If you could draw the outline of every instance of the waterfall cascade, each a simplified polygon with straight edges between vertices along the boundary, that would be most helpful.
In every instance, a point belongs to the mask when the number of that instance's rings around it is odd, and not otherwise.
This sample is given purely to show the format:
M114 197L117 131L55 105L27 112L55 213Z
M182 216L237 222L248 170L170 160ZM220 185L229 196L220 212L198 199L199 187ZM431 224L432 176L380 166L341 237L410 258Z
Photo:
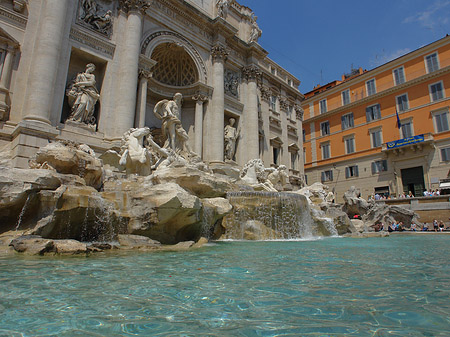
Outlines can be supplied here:
M323 225L323 221L315 221L312 215L308 200L305 196L299 194L286 192L249 192L231 192L227 194L227 198L233 206L233 212L224 218L223 225L226 231L223 238L228 239L273 240L281 240L298 239L334 235L337 233L335 228L329 228Z

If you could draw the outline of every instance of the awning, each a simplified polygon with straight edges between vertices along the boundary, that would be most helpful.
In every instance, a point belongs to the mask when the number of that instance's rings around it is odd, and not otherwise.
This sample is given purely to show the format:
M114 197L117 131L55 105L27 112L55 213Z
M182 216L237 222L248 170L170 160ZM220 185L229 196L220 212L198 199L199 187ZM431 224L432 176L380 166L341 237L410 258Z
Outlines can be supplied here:
M442 182L441 184L440 182L439 188L442 189L450 189L450 182Z

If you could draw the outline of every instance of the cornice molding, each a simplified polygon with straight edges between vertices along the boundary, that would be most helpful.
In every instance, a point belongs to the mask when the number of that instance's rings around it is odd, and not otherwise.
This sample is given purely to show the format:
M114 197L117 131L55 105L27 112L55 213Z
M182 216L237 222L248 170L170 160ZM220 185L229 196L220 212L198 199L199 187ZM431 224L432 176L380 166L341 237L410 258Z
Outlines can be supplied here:
M23 15L13 11L11 11L5 8L1 7L0 8L0 17L3 17L7 21L17 27L18 27L23 30L26 28L27 22L27 17Z
M100 38L91 34L85 32L73 26L70 31L69 38L74 41L76 41L108 56L113 57L115 50L115 45Z

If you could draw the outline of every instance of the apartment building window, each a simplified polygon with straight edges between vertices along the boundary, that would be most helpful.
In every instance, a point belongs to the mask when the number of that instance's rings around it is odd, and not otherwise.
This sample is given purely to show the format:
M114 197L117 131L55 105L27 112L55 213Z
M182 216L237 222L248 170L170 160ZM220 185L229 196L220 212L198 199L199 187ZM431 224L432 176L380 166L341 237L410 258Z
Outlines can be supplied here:
M408 95L407 94L403 94L396 97L396 101L397 111L401 112L409 109Z
M276 75L276 68L272 67L271 68L271 73L274 75Z
M327 100L325 99L319 101L319 106L320 114L326 113L327 111Z
M302 129L302 137L304 143L306 140L306 133L305 129Z
M291 79L287 79L289 80L287 81L289 86L292 86L292 80Z
M430 73L435 71L439 69L439 64L437 52L434 53L429 55L425 57L425 60L427 73Z
M450 147L445 147L447 148L441 148L441 161L450 161Z
M403 83L405 83L406 79L405 81L404 67L403 66L393 70L393 74L394 80L395 85L399 85Z
M366 118L367 122L374 121L372 120L377 120L381 118L381 111L379 103L366 108Z
M332 181L333 181L333 171L331 170L325 170L327 171L322 171L321 174L321 182Z
M376 88L375 79L372 79L366 82L366 88L367 96L370 96L376 94Z
M359 176L358 167L357 165L352 165L354 166L349 166L345 168L345 175L347 179L350 178L354 177L358 177Z
M329 121L326 121L321 123L320 122L321 136L329 135L330 133L330 128Z
M371 163L372 174L374 174L387 171L388 170L387 161L388 160L379 160Z
M429 89L431 102L434 102L444 98L444 95L443 82L442 81L429 85Z
M345 146L346 154L350 154L355 152L355 140L354 135L352 135L344 138L344 142Z
M372 148L380 147L382 144L382 132L381 128L378 128L370 130L370 134L371 140Z
M272 94L270 101L270 107L272 111L276 112L276 108L277 96L273 95Z
M401 134L402 138L405 138L412 137L414 133L413 130L413 124L411 119L407 119L409 120L402 120L401 123Z
M435 125L435 129L436 133L445 132L445 131L449 131L448 112L447 110L443 111L442 110L433 113L433 117Z
M306 148L303 148L303 163L306 164Z
M342 105L345 105L350 104L350 90L348 90L350 89L346 90L341 93L342 99Z
M322 157L323 161L325 159L329 159L331 156L330 143L328 142L326 143L321 143L320 147L321 147Z
M342 116L341 117L341 124L342 130L345 130L354 127L354 119L352 111L351 113L346 114Z

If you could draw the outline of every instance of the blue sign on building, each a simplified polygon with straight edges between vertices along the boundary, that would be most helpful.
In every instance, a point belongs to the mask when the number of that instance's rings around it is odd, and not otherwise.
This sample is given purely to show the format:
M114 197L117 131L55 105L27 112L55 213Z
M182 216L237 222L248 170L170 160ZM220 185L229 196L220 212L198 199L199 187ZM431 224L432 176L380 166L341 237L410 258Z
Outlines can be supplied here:
M423 142L424 140L424 135L419 135L411 137L410 137L390 142L387 142L387 149L391 149L413 144Z

